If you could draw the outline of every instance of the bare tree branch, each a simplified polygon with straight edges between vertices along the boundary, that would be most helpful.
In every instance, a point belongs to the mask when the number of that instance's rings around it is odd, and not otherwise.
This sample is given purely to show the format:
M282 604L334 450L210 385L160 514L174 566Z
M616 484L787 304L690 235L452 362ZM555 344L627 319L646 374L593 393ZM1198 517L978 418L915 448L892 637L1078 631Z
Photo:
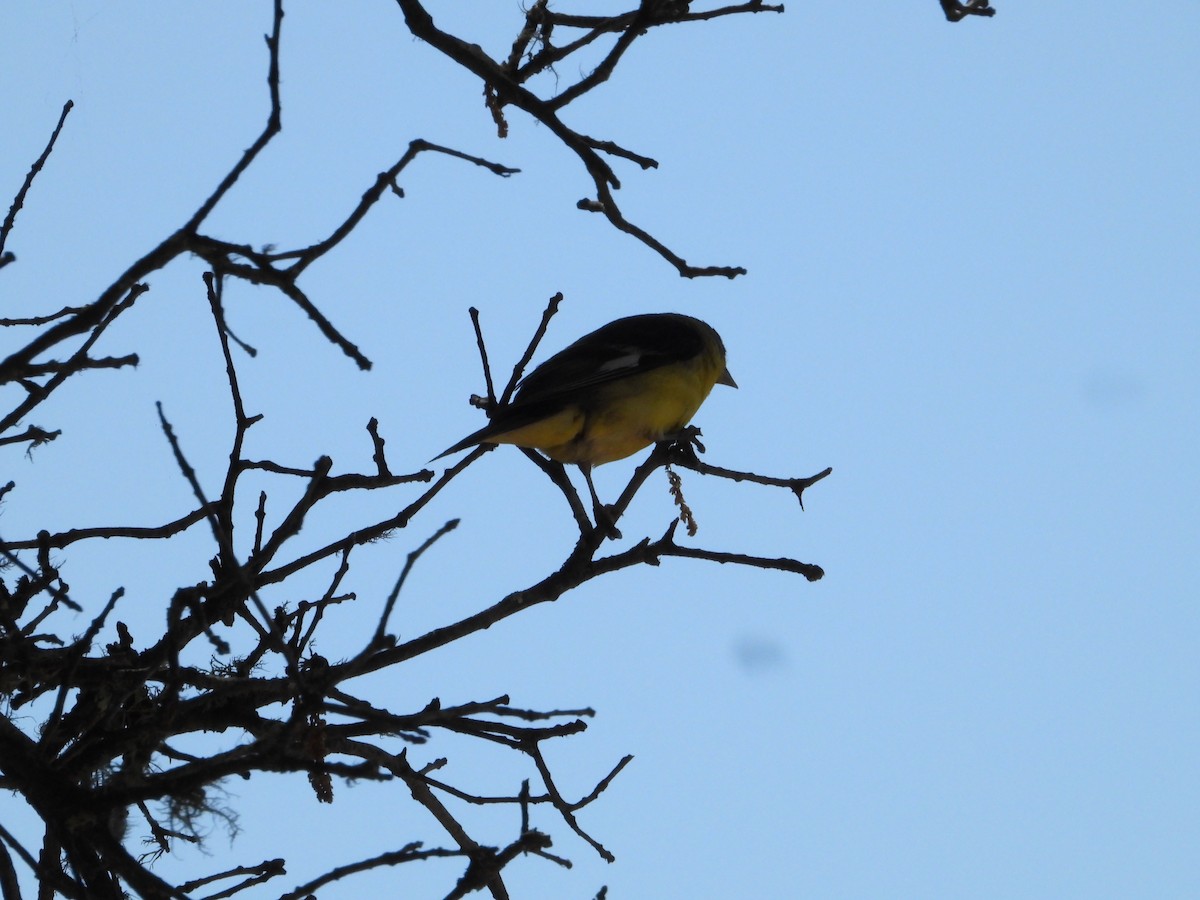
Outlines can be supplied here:
M958 0L938 0L948 21L957 22L969 16L977 16L990 17L995 15L995 9L989 6L990 0L967 0L963 3Z
M33 181L42 170L51 153L64 125L67 116L74 106L73 101L69 100L64 105L58 121L44 150L31 167L15 197L3 221L0 225L0 254L4 251L9 235L14 227L16 216L23 207L27 195Z
M97 525L68 520L0 544L0 784L37 816L36 855L0 824L0 896L20 897L16 859L30 869L41 897L198 899L264 895L286 870L283 858L209 869L209 873L174 885L151 869L154 856L200 846L207 824L232 819L221 798L224 781L268 772L292 774L297 787L328 803L341 782L359 781L420 813L433 842L395 838L389 852L334 865L309 861L301 883L281 896L295 900L359 873L434 858L458 860L441 896L509 896L504 872L518 858L571 866L553 834L611 861L615 856L587 826L586 814L633 758L606 762L583 797L563 794L547 748L585 733L594 710L526 707L496 688L479 699L424 697L403 707L376 672L406 678L405 664L614 573L674 558L778 571L814 581L824 574L817 564L677 541L675 520L621 545L610 542L616 524L655 472L666 471L680 518L694 538L698 522L675 469L803 494L832 472L790 478L746 472L700 460L699 429L688 429L647 453L613 503L590 514L567 469L531 450L525 453L567 502L570 549L521 589L502 593L481 577L476 605L398 637L392 632L400 594L416 565L435 565L432 549L460 520L433 510L451 483L488 453L479 447L444 469L394 474L376 416L353 439L370 462L336 471L329 451L299 459L289 448L262 449L255 426L275 408L250 376L257 351L230 331L231 282L282 294L336 348L363 370L373 364L301 277L356 232L384 195L405 196L399 181L421 154L440 154L506 179L518 169L419 138L381 173L361 175L365 189L325 231L280 251L201 231L283 127L281 84L282 0L275 0L266 47L267 112L261 130L184 222L84 303L50 313L0 318L0 326L34 329L0 364L0 385L12 385L14 398L0 416L0 451L60 453L62 434L87 440L93 421L50 427L26 422L60 387L97 369L122 369L120 381L141 376L138 353L98 355L97 344L150 288L150 277L181 257L196 256L206 268L192 289L216 330L206 347L222 373L204 387L227 395L234 433L207 459L196 455L194 432L168 421L169 395L158 404L160 427L194 507L161 524L128 525L139 518L118 504ZM694 266L619 210L617 165L656 169L657 160L564 122L569 106L607 84L635 44L661 27L784 10L755 0L695 10L690 0L640 0L620 14L562 13L537 0L517 19L510 51L501 61L437 25L421 0L396 0L409 32L479 79L497 128L508 128L504 110L515 107L541 125L584 167L595 193L579 203L655 252L685 277L744 275L741 266ZM133 541L161 566L180 566L160 601L161 628L119 613L132 604L114 584L67 584L63 559L96 542ZM490 413L510 400L562 301L555 293L503 386L495 383L478 310L470 310L487 394L472 401ZM473 790L453 774L448 750L461 741L519 760L523 771ZM365 546L399 534L419 524L394 583L372 581L362 566ZM13 258L3 246L66 121L68 102L45 149L29 171L0 230L0 267ZM512 809L512 833L490 847L474 817L482 806ZM338 659L321 655L348 613L368 625ZM599 61L562 86L544 77L579 53ZM940 0L949 20L993 14L987 3ZM365 498L383 503L342 519L335 498ZM27 502L13 479L0 486L3 503ZM164 456L161 445L131 447L137 459ZM110 578L121 585L137 573L114 565ZM230 429L215 420L206 447ZM314 433L336 446L322 419ZM86 488L89 470L66 488ZM149 844L128 850L147 829Z

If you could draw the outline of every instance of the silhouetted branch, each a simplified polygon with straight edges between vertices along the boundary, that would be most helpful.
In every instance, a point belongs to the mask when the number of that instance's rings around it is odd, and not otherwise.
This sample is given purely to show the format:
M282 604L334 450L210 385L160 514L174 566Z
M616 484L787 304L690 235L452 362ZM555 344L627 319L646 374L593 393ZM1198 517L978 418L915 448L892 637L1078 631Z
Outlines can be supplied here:
M618 33L616 42L599 66L574 85L565 89L555 97L540 98L521 83L539 69L532 67L512 73L510 65L493 60L480 47L438 28L420 0L397 0L411 33L483 80L490 110L504 135L502 109L506 104L517 107L541 123L580 159L596 187L598 207L614 226L637 239L667 260L685 277L720 275L731 278L746 273L743 267L719 266L693 266L643 229L626 220L610 192L621 186L617 176L596 150L604 144L565 125L557 115L567 105L605 82L629 46L652 27L678 19L671 6L644 0L634 12L605 18L611 24L603 30ZM556 23L566 24L535 4L528 15L526 29L535 18L534 27L542 27L542 44L549 44L548 30ZM767 11L762 4L746 4L741 8L729 7L729 13ZM583 48L589 40L574 44L571 52ZM560 53L554 60L559 61L568 55ZM628 151L620 155L633 158Z
M61 429L50 432L37 426L31 425L22 433L0 437L0 446L16 443L29 442L29 450L54 440L62 434Z
M996 10L991 8L988 0L966 0L966 2L959 2L959 0L938 0L948 21L957 22L970 15L988 17L994 16Z
M405 564L392 591L389 595L385 603L383 611L372 642L377 642L383 639L390 616L403 585L416 561L435 543L443 536L456 528L459 523L459 519L452 519L447 522L416 549L408 554Z
M41 171L49 157L60 134L67 116L74 106L73 101L68 100L64 105L57 123L45 148L31 167L15 197L3 221L0 225L0 252L4 251L8 237L14 227L16 216L23 207L26 197L34 179Z
M360 872L438 857L460 861L441 896L507 895L505 867L526 855L570 867L568 856L551 853L551 832L572 834L610 862L614 856L579 820L633 758L625 754L581 798L562 794L546 743L581 735L595 712L590 708L541 710L513 704L497 685L479 700L441 702L434 691L404 706L379 673L404 678L403 665L612 573L672 557L780 571L815 580L824 574L814 563L676 543L676 521L660 536L613 544L613 527L652 475L665 468L680 519L695 533L696 519L676 469L802 493L832 471L795 479L744 472L700 461L696 428L656 446L639 462L619 496L592 519L566 468L530 450L525 453L565 497L579 536L553 570L504 595L480 578L477 605L401 637L389 633L401 590L425 553L459 522L442 514L414 540L390 591L364 576L362 548L413 524L487 448L476 448L440 472L392 473L378 418L370 418L371 462L334 475L329 421L313 419L313 434L329 442L305 458L261 447L251 429L273 409L250 376L256 350L230 331L230 282L276 291L302 311L325 339L365 370L372 362L323 310L325 301L300 277L353 234L387 192L403 198L399 179L422 153L440 154L506 179L518 169L418 138L385 171L361 177L365 190L325 229L282 251L201 232L283 127L280 61L284 5L275 0L267 48L267 113L262 129L182 224L86 302L45 315L0 318L0 325L36 330L0 363L0 384L12 384L14 399L0 420L0 449L46 444L62 433L26 420L65 380L99 369L136 367L139 354L96 356L96 343L149 289L149 277L181 257L201 260L204 296L217 338L201 335L225 366L211 388L228 396L234 431L209 421L206 447L228 440L208 459L188 450L165 413L173 398L158 403L159 423L195 507L160 525L129 525L119 506L93 527L68 521L0 545L0 677L7 706L0 718L0 788L16 794L41 822L37 858L0 826L0 895L18 896L15 861L28 865L43 896L200 900L254 894L286 872L282 858L241 866L173 885L149 869L152 857L200 843L207 822L231 819L220 798L224 780L284 772L328 803L339 781L367 781L389 801L419 811L444 848L396 838L393 851L330 868L282 895L295 900ZM496 61L473 43L437 27L421 0L396 0L410 31L479 79L499 128L509 106L525 112L580 161L595 193L580 203L657 253L685 277L744 274L742 267L693 266L623 214L613 197L620 184L613 165L656 169L657 160L562 122L563 109L606 84L636 42L661 27L783 9L750 1L694 10L688 0L642 0L616 16L559 12L535 0L521 17L507 57ZM124 589L66 582L60 552L96 541L141 541L140 549L168 548L149 563L179 568L160 597L138 597L160 617L115 622ZM477 310L471 310L488 395L477 403L489 412L511 400L564 296L551 298L498 396ZM473 790L458 779L440 747L460 741L520 760L522 772ZM481 806L512 806L512 833L488 847L473 816ZM70 110L70 103L0 227L0 253L34 178L41 171ZM571 81L533 80L586 49L598 62ZM387 505L345 520L333 497L369 497ZM989 5L942 2L947 15L991 15ZM133 589L115 552L110 577ZM135 858L131 821L150 841ZM0 490L6 505L24 497L9 480ZM81 468L75 490L96 475ZM152 489L135 480L130 493Z
M789 489L795 494L803 510L803 491L832 474L833 469L829 467L812 476L796 478L782 478L735 470L711 465L700 460L690 444L683 442L678 442L670 446L670 463L704 474L723 478L737 482L745 481L762 485L783 487Z
M282 130L282 120L279 61L281 28L283 16L283 0L274 0L272 29L270 34L264 36L268 52L268 66L267 79L270 109L263 131L179 231L185 234L195 234L201 224L270 142Z
M180 885L180 892L190 892L218 881L241 876L250 876L247 880L238 885L218 893L206 896L205 900L215 900L232 895L256 884L286 874L284 859L273 859L264 861L256 866L241 866Z
M90 369L104 369L121 368L127 366L137 366L139 362L138 354L128 354L121 357L90 358L86 357L68 362L51 361L40 363L30 363L26 368L25 377L30 378L42 375L58 373L69 367L69 374Z
M28 396L0 421L0 434L12 427L49 396L69 377L88 368L86 364L89 352L99 338L122 313L132 307L138 298L149 289L148 285L138 283L131 286L127 294L112 305L94 326L89 336L66 362L60 364L51 377L44 384L38 385L28 381L22 381L29 389ZM0 371L7 366L12 374L8 377L0 376L0 385L7 380L28 379L31 361L11 362L24 354L18 353L11 357L9 361L0 365ZM73 320L69 319L49 331L54 331ZM36 338L31 345L39 343Z
M166 539L180 533L198 522L205 520L212 510L206 507L201 507L173 521L160 526L113 526L72 529L62 532L47 535L46 542L50 548L62 549L76 542L99 538ZM36 539L3 541L5 547L14 550L36 548L40 542Z
M54 313L42 316L10 318L0 317L0 327L23 326L40 326L67 316L76 315L84 310L80 307L66 307Z
M503 404L509 402L524 374L525 370L545 335L551 320L556 313L563 299L563 294L558 292L548 300L540 322L522 356L513 368L512 373L499 402Z
M474 164L487 169L494 174L504 177L519 173L519 169L509 167L421 139L415 139L410 143L407 151L396 163L377 177L373 186L364 193L360 201L347 218L335 228L327 238L305 248L261 255L263 264L293 259L297 260L287 270L293 280L310 265L335 247L354 230L387 189L396 186L396 178L421 152L431 152L445 154Z

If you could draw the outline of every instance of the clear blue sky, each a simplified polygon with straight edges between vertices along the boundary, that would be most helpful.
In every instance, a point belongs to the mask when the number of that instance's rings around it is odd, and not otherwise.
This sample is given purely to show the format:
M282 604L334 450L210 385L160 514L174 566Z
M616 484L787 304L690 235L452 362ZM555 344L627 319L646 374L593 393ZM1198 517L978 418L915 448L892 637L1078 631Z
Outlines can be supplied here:
M283 300L267 291L231 291L229 323L261 356L240 366L249 409L265 413L250 451L301 466L328 452L338 472L370 468L365 421L378 415L395 471L412 470L481 422L465 398L482 387L466 307L479 306L497 366L514 361L551 293L567 296L547 350L623 314L679 309L705 318L723 334L739 391L718 388L698 417L713 463L791 477L835 468L799 511L786 494L685 476L703 547L797 557L827 569L824 581L676 560L602 580L363 688L398 710L509 694L519 706L597 708L590 732L553 748L564 791L582 795L626 752L637 758L580 822L619 857L610 867L545 813L539 818L574 871L530 859L509 870L514 898L667 897L1200 897L1200 519L1199 6L999 3L996 18L946 24L934 0L904 4L789 3L788 13L667 29L637 43L609 85L565 113L570 125L659 159L657 172L622 166L624 212L694 263L746 265L747 278L687 282L645 248L573 206L589 189L583 170L542 128L513 110L511 138L498 141L475 80L407 36L394 4L291 4L282 41L284 131L214 216L209 230L227 239L288 247L323 236L413 138L422 137L523 169L508 181L450 159L421 158L350 240L303 279L310 296L377 365L360 373ZM31 315L85 302L191 213L263 125L269 3L78 3L6 5L0 16L0 193L6 205L69 97L77 106L9 241L19 261L0 272L0 315ZM102 343L107 353L141 352L139 370L92 374L30 420L65 434L29 459L9 449L0 479L19 482L0 519L5 537L99 523L118 502L123 524L157 524L191 508L154 419L160 399L208 486L222 473L232 423L197 263L175 264ZM394 624L406 637L480 607L552 570L572 545L572 524L558 495L517 452L485 457L408 530L363 551L349 581L364 611L346 610L318 650L335 659L359 645L406 554L451 516L464 524L426 557L408 583ZM340 786L334 807L319 806L300 778L228 785L243 831L233 844L216 832L210 859L182 855L159 864L170 879L283 854L290 867L276 894L330 866L436 834L399 790ZM119 584L130 590L119 615L148 641L176 583L203 576L209 538L200 531L169 560L152 548L107 544L66 554L63 577L98 605ZM347 881L321 898L444 895L456 869L432 863ZM435 742L413 759L452 758L445 775L486 793L512 789L526 773L507 759ZM516 2L433 10L496 55L511 45ZM660 534L673 514L664 483L649 484L622 528L628 538ZM308 547L350 522L373 522L406 501L402 489L304 531ZM616 493L633 461L600 469L599 490ZM510 841L516 822L486 812L491 842ZM299 586L270 603L305 599Z

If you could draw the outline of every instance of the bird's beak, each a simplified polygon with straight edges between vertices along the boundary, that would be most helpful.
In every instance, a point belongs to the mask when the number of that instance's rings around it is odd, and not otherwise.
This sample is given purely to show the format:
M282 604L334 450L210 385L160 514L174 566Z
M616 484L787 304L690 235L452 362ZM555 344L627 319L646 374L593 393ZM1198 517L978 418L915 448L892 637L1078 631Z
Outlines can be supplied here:
M726 367L722 372L716 383L729 386L736 389L738 386Z

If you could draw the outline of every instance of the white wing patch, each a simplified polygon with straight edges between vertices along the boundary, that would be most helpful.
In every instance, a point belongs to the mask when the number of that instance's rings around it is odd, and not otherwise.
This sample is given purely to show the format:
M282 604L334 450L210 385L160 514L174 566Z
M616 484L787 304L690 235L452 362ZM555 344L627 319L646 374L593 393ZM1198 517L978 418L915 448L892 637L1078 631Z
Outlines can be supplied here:
M643 352L634 348L629 348L629 351L624 355L609 360L598 367L597 372L608 372L637 369L640 365L644 355Z

